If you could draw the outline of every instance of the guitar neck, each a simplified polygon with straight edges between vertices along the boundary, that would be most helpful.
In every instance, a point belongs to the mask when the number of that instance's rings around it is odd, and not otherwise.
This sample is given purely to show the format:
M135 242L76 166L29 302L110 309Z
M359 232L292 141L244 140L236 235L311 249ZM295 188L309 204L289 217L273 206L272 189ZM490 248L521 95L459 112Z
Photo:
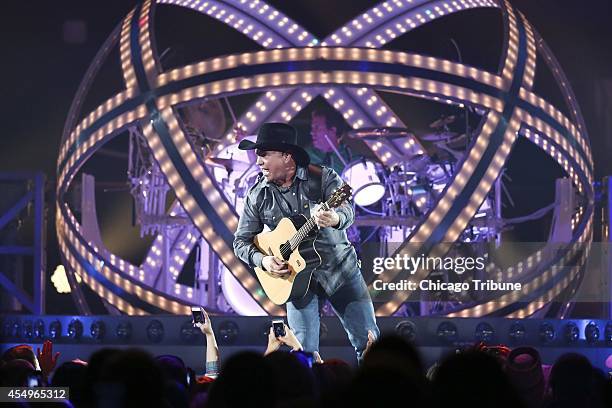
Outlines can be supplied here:
M314 216L311 216L309 220L299 229L289 241L291 245L291 251L295 250L316 225ZM326 202L321 205L322 209L326 211L330 209L328 202Z

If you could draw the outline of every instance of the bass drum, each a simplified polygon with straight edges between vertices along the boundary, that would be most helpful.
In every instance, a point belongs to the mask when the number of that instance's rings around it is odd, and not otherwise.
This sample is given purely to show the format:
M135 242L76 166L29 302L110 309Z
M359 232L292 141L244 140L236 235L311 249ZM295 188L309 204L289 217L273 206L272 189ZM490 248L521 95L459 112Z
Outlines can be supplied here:
M342 178L353 188L353 199L356 205L363 206L368 206L376 203L382 199L386 191L382 176L383 173L380 165L368 159L359 159L349 163L342 173Z

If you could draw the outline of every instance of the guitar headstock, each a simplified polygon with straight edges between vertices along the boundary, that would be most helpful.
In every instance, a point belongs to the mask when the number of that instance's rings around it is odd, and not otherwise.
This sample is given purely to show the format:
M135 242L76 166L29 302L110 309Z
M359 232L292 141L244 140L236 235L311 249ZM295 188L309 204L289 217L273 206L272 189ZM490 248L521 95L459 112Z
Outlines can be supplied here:
M352 188L348 184L344 183L343 185L334 191L327 201L329 208L334 208L340 206L342 203L350 198L352 193Z

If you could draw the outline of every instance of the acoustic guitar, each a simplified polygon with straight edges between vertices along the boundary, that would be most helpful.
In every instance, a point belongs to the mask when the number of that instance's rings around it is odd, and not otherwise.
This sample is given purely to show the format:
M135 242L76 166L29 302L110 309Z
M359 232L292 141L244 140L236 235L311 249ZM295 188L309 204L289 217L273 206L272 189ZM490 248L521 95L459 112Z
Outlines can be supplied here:
M302 213L294 216L282 218L273 231L259 233L254 239L254 243L261 252L268 256L273 255L287 262L290 273L282 277L275 277L262 268L256 267L255 272L265 292L272 302L278 305L301 298L305 295L308 290L313 272L321 263L321 259L315 247L318 229L313 215L309 220ZM345 183L330 195L328 200L321 205L320 209L328 210L339 206L351 196L351 187Z

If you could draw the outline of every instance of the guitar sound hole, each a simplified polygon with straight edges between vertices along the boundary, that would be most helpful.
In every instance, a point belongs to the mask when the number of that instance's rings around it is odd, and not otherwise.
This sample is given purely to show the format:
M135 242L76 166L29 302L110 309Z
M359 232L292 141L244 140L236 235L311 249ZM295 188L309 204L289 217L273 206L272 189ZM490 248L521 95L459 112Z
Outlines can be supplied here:
M291 254L291 248L289 243L288 242L282 245L281 244L280 251L282 256L285 261L287 261L289 258Z

